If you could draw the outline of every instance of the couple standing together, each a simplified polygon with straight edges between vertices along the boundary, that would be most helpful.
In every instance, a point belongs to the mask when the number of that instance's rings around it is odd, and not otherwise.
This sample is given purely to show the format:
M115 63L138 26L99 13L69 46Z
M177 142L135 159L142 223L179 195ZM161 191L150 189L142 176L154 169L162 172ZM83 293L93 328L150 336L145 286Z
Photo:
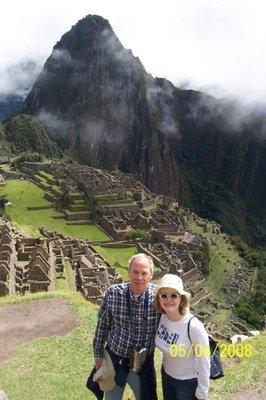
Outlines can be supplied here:
M109 287L99 311L97 326L93 343L96 373L99 377L99 385L103 387L106 400L122 400L126 382L130 385L136 400L156 400L156 379L153 358L155 346L163 352L162 376L163 400L206 400L209 384L210 366L208 352L202 351L201 357L196 357L192 347L196 345L206 349L209 345L208 336L201 322L189 312L189 304L190 294L184 291L182 281L178 276L171 274L164 275L157 285L150 283L152 278L154 265L152 259L141 252L130 259L128 273L130 282L113 285ZM101 385L101 379L105 379L101 372L108 363L112 365L113 371L113 382L110 387ZM183 351L173 353L172 349L178 349Z

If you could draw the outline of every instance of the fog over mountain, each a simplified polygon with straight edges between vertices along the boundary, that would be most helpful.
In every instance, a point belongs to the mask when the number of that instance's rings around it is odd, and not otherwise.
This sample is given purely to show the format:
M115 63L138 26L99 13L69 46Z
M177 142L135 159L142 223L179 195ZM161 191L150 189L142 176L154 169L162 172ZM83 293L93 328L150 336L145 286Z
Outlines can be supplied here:
M0 121L5 119L11 115L19 111L25 99L43 66L33 61L28 60L8 66L1 71L0 92Z

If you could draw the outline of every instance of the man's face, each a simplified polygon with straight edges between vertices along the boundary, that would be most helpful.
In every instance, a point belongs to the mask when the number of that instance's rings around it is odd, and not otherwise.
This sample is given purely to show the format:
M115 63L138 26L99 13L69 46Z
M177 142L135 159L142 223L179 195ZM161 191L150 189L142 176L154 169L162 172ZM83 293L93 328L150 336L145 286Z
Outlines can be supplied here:
M140 260L134 262L130 269L128 273L130 281L130 287L133 294L140 295L145 291L152 277L150 266L149 262L144 259L140 259Z

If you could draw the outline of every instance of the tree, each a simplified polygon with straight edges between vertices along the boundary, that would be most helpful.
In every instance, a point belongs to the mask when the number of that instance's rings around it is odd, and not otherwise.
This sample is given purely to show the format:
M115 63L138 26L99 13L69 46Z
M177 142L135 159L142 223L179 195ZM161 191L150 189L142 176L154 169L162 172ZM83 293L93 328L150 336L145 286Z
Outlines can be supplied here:
M3 212L5 208L5 205L8 201L7 197L5 196L7 195L1 195L0 198L0 210Z
M149 231L137 229L136 230L132 230L126 233L126 235L125 235L127 240L141 239L148 240L150 239L150 235Z

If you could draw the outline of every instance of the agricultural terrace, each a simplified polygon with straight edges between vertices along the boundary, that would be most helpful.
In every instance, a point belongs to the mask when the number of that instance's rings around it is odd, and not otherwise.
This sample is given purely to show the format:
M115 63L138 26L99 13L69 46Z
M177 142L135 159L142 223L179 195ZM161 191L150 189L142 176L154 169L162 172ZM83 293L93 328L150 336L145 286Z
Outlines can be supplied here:
M189 218L186 223L191 232L195 234L201 235L203 237L211 239L213 242L215 244L209 247L210 254L210 258L209 267L210 271L208 276L206 279L206 283L210 290L215 293L218 293L224 282L226 278L233 270L235 262L237 262L238 258L238 253L234 248L229 246L224 235L220 233L216 233L204 232L203 228L197 225L196 222Z
M124 281L128 281L128 262L131 257L139 252L136 246L119 248L117 247L106 247L98 245L93 246L99 255L100 254L103 259L108 262L113 266L117 268L118 272L121 276ZM161 270L161 269L157 264L153 268Z
M124 281L128 281L128 262L129 260L133 255L138 253L138 251L136 247L113 248L111 248L103 247L99 245L95 245L94 247L97 252L105 261L109 262L112 266L116 267L118 272L121 276Z
M50 202L44 198L44 191L32 182L24 180L15 179L13 180L6 180L6 185L0 188L0 195L6 195L12 205L5 208L7 214L11 219L13 223L27 235L33 237L37 237L40 235L38 228L42 226L49 230L55 230L72 238L82 238L91 241L109 241L110 237L94 225L89 223L81 225L68 225L63 213L55 211L51 202ZM41 206L46 206L51 208L39 210L33 210L29 211L26 207L39 207Z

